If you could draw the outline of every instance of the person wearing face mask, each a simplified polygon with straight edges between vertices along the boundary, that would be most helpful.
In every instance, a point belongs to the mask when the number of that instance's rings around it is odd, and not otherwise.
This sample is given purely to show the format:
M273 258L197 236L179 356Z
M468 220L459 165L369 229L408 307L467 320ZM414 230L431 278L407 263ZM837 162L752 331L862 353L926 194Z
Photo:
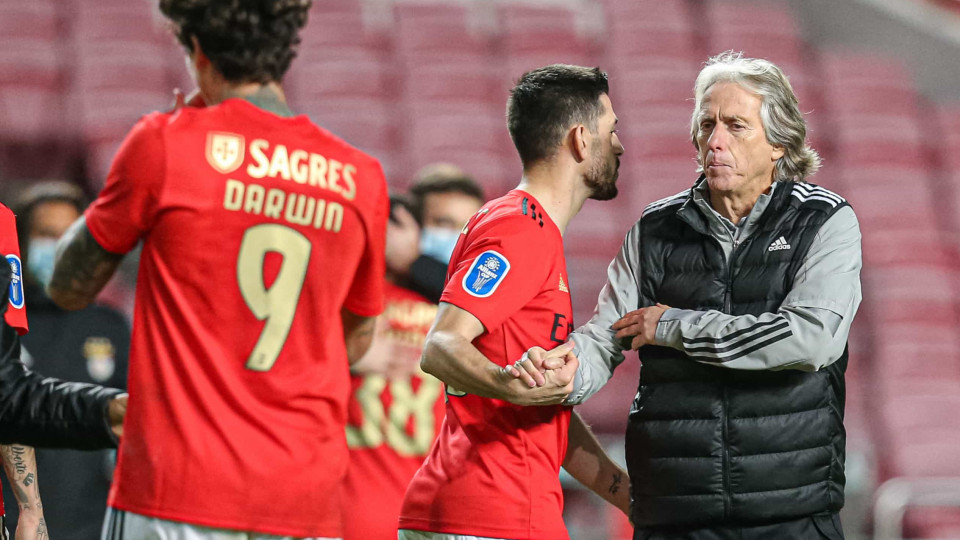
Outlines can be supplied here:
M46 375L66 380L104 385L116 388L125 388L130 337L129 325L122 313L103 305L93 305L81 311L65 311L56 306L47 296L44 290L52 275L56 242L63 233L81 214L87 203L80 187L64 182L43 182L33 185L20 196L16 206L18 235L23 245L24 287L30 310L30 333L21 337L22 359L29 367ZM57 510L46 515L49 534L60 539L93 539L99 537L114 463L114 450L89 451L36 449L37 462L44 475L43 498L44 504ZM16 505L7 505L8 522L16 522L18 510ZM12 492L4 485L5 500L14 500Z
M348 408L347 439L350 450L350 465L342 487L344 530L343 540L395 540L400 507L407 485L424 460L438 433L444 416L444 395L442 382L420 370L419 363L424 340L437 312L437 304L412 288L411 282L434 279L419 273L422 262L412 264L404 276L388 263L386 274L385 311L377 320L376 336L369 350L351 369L351 397ZM390 244L389 236L386 250L407 250L430 265L441 266L439 289L443 288L443 273L462 227L483 205L480 187L456 168L443 166L454 174L426 176L414 185L414 191L425 190L414 202L402 196L391 197L390 228L410 230L409 238L398 237L401 245ZM428 218L421 230L414 215ZM454 242L446 248L444 238L452 235ZM366 508L365 512L355 512L358 507Z
M482 206L485 200L481 187L457 166L445 163L438 163L425 166L417 173L409 190L412 206L410 211L398 207L393 218L388 225L386 258L388 267L414 291L437 304L442 292L448 264L465 221Z

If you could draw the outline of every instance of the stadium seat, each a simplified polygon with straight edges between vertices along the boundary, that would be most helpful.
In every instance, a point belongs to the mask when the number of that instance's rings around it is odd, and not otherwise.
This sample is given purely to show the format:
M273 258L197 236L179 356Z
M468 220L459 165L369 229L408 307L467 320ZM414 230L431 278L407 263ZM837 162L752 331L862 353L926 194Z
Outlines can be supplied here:
M42 40L52 43L57 41L60 36L56 2L48 0L34 0L27 2L20 0L0 0L0 41L5 43L9 40L31 39Z
M528 70L556 63L563 63L579 65L596 65L599 49L596 44L579 30L576 23L577 17L574 11L561 7L534 7L509 3L499 5L498 13L501 28L500 45L502 54L505 58L507 71L515 79Z
M394 24L397 54L406 65L429 62L439 58L472 58L476 60L492 54L490 38L479 25L472 23L472 16L468 7L453 3L399 2L394 4Z

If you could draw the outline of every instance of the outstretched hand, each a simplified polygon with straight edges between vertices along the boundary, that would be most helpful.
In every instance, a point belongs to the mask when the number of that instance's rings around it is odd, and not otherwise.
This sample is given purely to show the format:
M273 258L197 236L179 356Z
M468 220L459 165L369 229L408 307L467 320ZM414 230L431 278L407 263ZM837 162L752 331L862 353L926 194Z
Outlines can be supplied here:
M655 343L656 332L657 326L664 312L671 307L659 303L653 306L644 307L626 314L612 325L612 329L617 331L614 337L621 339L631 338L630 349L637 349L642 346Z

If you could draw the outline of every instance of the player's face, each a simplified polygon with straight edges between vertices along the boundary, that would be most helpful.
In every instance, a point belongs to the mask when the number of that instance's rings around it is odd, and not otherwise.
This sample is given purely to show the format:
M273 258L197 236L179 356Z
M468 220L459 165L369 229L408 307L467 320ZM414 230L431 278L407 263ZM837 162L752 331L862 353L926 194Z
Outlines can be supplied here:
M592 190L590 198L597 200L611 200L619 193L616 184L620 163L619 156L623 154L624 150L617 133L617 126L618 120L613 110L611 101L608 95L604 94L600 98L603 109L603 115L599 118L597 131L591 151L591 163L585 181Z
M773 173L776 160L783 156L783 148L771 146L767 140L761 117L762 98L734 82L715 83L705 92L698 115L698 129L697 140L699 152L698 156L711 191L727 194L744 194L765 189L773 179Z
M459 231L467 222L482 206L482 201L464 193L454 192L447 192L443 193L429 193L424 196L422 216L424 228L438 228Z

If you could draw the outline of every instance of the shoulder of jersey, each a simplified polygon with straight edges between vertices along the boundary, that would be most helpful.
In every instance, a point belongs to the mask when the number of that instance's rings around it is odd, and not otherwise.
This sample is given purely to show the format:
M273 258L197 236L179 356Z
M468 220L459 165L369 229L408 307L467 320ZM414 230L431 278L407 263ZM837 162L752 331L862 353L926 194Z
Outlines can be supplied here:
M649 215L657 215L662 214L667 210L671 209L675 212L680 205L688 200L691 194L691 187L685 190L676 194L653 202L647 205L642 213L641 217L646 217Z
M528 197L515 197L505 196L489 202L478 212L474 221L474 228L488 228L494 225L513 228L518 231L531 229L544 230L543 211L538 204Z
M824 210L830 211L847 202L843 197L825 188L815 184L803 182L798 182L793 184L790 194L791 202Z

